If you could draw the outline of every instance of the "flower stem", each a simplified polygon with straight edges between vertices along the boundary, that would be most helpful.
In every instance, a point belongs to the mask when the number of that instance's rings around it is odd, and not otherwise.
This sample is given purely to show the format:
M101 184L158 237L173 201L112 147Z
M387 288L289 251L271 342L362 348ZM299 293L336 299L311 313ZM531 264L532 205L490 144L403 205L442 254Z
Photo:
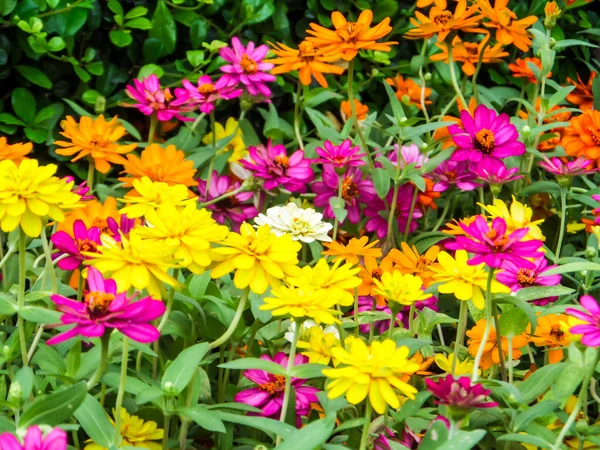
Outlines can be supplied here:
M301 103L300 100L302 92L302 84L300 80L298 80L297 92L296 95L294 111L294 130L298 145L301 150L304 150L304 147L301 133L300 132L300 107Z
M57 294L58 289L58 285L55 271L53 265L52 261L50 248L48 239L46 233L46 227L42 225L41 235L40 237L43 250L45 257L45 265L44 272L49 272L50 276L52 293Z
M407 221L406 228L405 226L403 241L407 242L408 237L410 230L410 226L412 222L412 219L415 207L418 194L419 190L415 185L414 187L414 191L410 209Z
M557 264L560 258L560 254L562 249L562 244L564 236L564 232L566 227L566 211L567 207L566 190L562 187L560 191L561 207L561 211L560 226L558 238L557 245L554 258L554 263Z
M492 302L493 314L494 321L496 332L496 344L498 348L500 367L502 381L505 382L507 381L506 370L504 356L502 346L502 339L499 319L498 312L498 308L495 302ZM509 364L513 362L510 360ZM488 285L488 290L490 287Z
M354 293L354 309L355 327L355 331L354 333L355 337L359 337L359 330L360 328L358 314L358 288L355 288Z
M199 203L197 207L201 209L205 207L219 202L223 200L236 195L241 192L246 188L243 184L240 187L232 191L226 193L209 201L203 203Z
M94 387L98 382L101 378L105 371L108 358L109 343L110 337L111 332L106 332L101 338L101 352L100 361L98 366L95 372L92 377L87 383L87 389L88 391Z
M93 192L93 187L95 172L95 164L93 159L89 157L88 164L89 162L88 168L87 181L86 183L88 188L90 189L90 193Z
M290 350L286 372L286 377L284 395L279 421L281 422L285 422L290 396L292 378L292 370L293 370L296 353L297 344L302 326L302 322L291 319L295 324L294 332ZM279 445L281 442L281 437L277 436L276 444Z
M450 198L447 198L444 207L440 217L436 223L432 231L437 231L441 226L443 224L450 207Z
M489 335L491 326L492 316L491 286L494 274L494 269L490 269L488 275L486 291L486 325L474 363L473 371L472 376L472 382L477 381L478 377L479 367L483 354Z
M229 327L221 337L214 341L210 345L211 350L220 346L228 340L234 332L238 325L244 311L246 303L248 298L249 292L249 286L243 292L239 303L233 319Z
M458 85L453 58L452 51L453 47L452 42L453 36L448 36L447 39L448 39L447 43L448 57L449 65L451 80L458 97L461 101L464 108L467 108L467 104L461 90Z
M365 417L366 421L363 427L360 443L359 450L367 450L367 443L369 435L369 430L371 423L372 408L371 404L368 399L366 403L365 413Z
M395 217L395 211L397 204L397 200L399 189L399 184L396 182L394 182L394 185L392 201L390 207L390 209L387 226L387 247L391 249L395 244L395 239L394 234L392 228Z
M21 312L24 307L25 288L26 278L26 236L21 227L19 230L19 275L18 277L19 281L17 299L19 315L18 313L17 327L19 331L19 335L22 359L24 368L28 366L28 353L25 332L25 324L21 314Z
M192 133L195 133L196 129L198 125L204 117L206 113L201 113L195 120L190 128L188 133L182 144L181 143L180 148L185 149L185 145L186 145Z
M388 332L388 338L392 340L392 335L395 324L397 317L398 312L395 307L395 303L391 305L387 305L390 307L391 315L390 324ZM371 325L372 329L374 327L374 323L372 323Z
M150 124L148 138L148 144L152 144L154 141L154 139L158 123L158 120L155 114L152 114L150 121Z
M353 124L354 125L362 147L366 155L369 168L373 169L374 165L369 150L368 146L361 129L357 117L356 106L354 102L353 89L354 61L354 59L350 61L348 68L348 77L347 81L348 99L351 108Z
M169 438L170 429L172 413L171 415L170 411L173 405L173 398L168 398L166 402L167 410L164 414L164 419L162 445L163 450L169 450L168 442Z
M129 339L125 336L123 336L122 358L121 363L121 369L119 387L118 389L115 407L115 444L120 447L120 441L121 435L120 431L121 411L126 383L128 359Z
M162 317L160 322L157 328L160 333L167 322L173 306L174 300L175 291L175 287L171 285L170 289L169 294L167 301L166 310ZM177 280L180 271L177 267L175 270L174 268L173 279Z
M211 135L211 143L213 154L210 160L209 166L208 168L206 184L205 189L205 198L208 198L208 194L210 187L215 160L217 151L216 146L216 123L214 113L214 111L210 113Z
M468 308L467 301L461 301L460 304L459 319L458 324L457 335L454 347L454 354L451 371L452 375L454 375L456 370L456 366L458 361L458 353L464 342L464 338L467 324L468 316Z
M409 333L413 334L412 333L414 332L413 327L414 318L415 314L415 302L411 303L409 311Z
M488 34L484 36L484 40L481 47L476 69L473 75L472 82L472 87L475 100L478 102L477 79L479 73L483 62L485 51L489 44L490 40L490 35ZM469 106L465 104L464 107L466 108Z
M337 216L334 211L334 224L332 240L333 241L335 242L336 240L338 228L339 225ZM342 198L343 188L343 175L339 175L338 188L338 198Z
M509 362L508 371L508 381L511 385L513 381L513 346L512 336L511 336L507 338L508 340L508 358Z

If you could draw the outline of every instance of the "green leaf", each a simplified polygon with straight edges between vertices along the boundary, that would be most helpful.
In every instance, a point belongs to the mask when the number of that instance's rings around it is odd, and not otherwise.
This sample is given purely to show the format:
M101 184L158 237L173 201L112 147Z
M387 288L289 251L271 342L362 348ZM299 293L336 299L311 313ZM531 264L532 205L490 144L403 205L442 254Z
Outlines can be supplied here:
M201 47L203 42L205 42L207 37L208 31L208 24L205 18L201 18L196 20L191 24L189 32L190 39L193 49L197 49Z
M521 334L526 330L529 320L526 313L519 308L513 308L503 313L500 317L500 330L503 337L512 338Z
M565 371L568 376L562 376L554 383L551 389L554 399L560 401L563 406L571 395L573 395L585 376L587 369L583 369L580 365L568 362Z
M13 315L17 310L17 306L15 300L9 295L4 293L0 293L0 314L5 315Z
M272 16L275 11L273 0L242 0L241 9L248 24L254 24L262 22Z
M450 440L446 442L437 449L440 450L467 450L472 448L476 446L479 441L483 438L486 433L486 430L480 430L466 431L458 430Z
M129 45L134 41L129 30L125 30L119 29L121 30L111 30L109 33L109 37L112 43L118 47L125 47Z
M71 417L77 408L81 405L85 398L87 393L86 383L82 381L66 388L46 395L39 396L28 406L20 417L19 424L19 428L25 428L35 424L54 426L61 424Z
M209 350L209 344L205 342L197 344L182 351L173 362L169 365L164 374L161 381L161 387L164 392L166 383L171 383L173 392L180 393L189 383L201 361Z
M286 375L286 369L280 365L274 362L262 359L256 358L243 358L235 360L222 364L220 364L219 367L224 368L235 369L239 370L254 369L263 370L269 373L276 375Z
M164 396L165 392L161 389L155 386L152 386L142 391L137 394L136 399L136 404L142 405L156 400Z
M17 0L0 0L0 16L5 16L9 14L13 11L17 4Z
M33 370L29 367L21 367L15 375L15 381L19 383L21 387L21 398L24 402L28 401L30 395L32 391L34 379L34 375Z
M380 199L382 199L386 197L390 189L390 178L387 170L380 168L374 168L371 172L375 189Z
M600 264L591 262L576 262L574 263L570 263L564 264L554 268L548 270L544 272L544 275L550 275L567 273L585 271L600 271ZM556 295L562 295L560 294L553 294ZM568 289L561 286L564 289Z
M573 289L560 285L554 286L539 286L524 288L517 291L517 297L522 300L529 301L544 298L556 296L567 295L575 292ZM552 269L544 273L545 275L549 273ZM557 268L564 267L565 266L560 266Z
M104 448L109 448L114 444L115 428L110 422L104 409L100 403L91 395L87 394L84 400L74 414L75 417L89 438L98 445Z
M56 324L60 323L60 317L63 315L60 312L41 307L27 305L20 310L19 314L23 319L31 322L47 324Z
M521 310L526 314L530 324L531 324L531 333L534 334L537 324L537 317L534 309L532 305L526 301L520 298L513 296L505 296L495 300L498 303L507 303L511 304L515 306Z
M178 413L182 414L197 423L200 427L210 431L225 433L226 431L225 426L222 421L215 416L214 411L209 411L203 404L190 407L176 409Z
M82 100L87 103L91 105L95 105L97 100L101 95L98 91L94 90L86 90L82 95Z
M560 402L553 400L545 400L537 404L529 407L524 411L518 414L513 420L511 428L516 434L520 431L526 431L528 427L536 418L545 416L550 414L560 406Z
M258 429L266 433L270 434L274 433L283 438L286 439L296 431L296 428L285 423L280 422L277 420L256 416L244 416L216 410L210 411L218 418L223 421L234 423Z
M127 14L123 17L126 19L131 19L144 16L147 14L148 10L146 7L141 6L137 6L128 11ZM122 11L121 14L122 16Z
M137 18L131 19L124 23L124 27L138 29L143 30L147 30L152 28L152 26L151 22L147 18L139 17Z
M176 25L169 10L163 0L159 0L152 19L152 27L149 33L149 37L159 39L163 45L163 52L162 56L168 55L174 52L176 43L177 33Z
M40 70L34 67L18 65L14 67L21 75L31 82L46 89L51 89L53 84L49 78Z
M12 92L11 99L13 109L16 115L28 125L33 125L36 113L36 103L34 97L28 89L18 87Z
M571 46L585 46L594 48L598 48L598 45L596 45L590 42L580 40L572 39L564 39L557 42L556 42L553 48L556 50L563 48L565 48Z
M12 124L21 126L25 126L26 124L13 115L9 113L0 113L0 122L7 124Z
M277 447L278 450L304 450L318 448L328 440L334 428L335 422L335 415L328 415L323 419L308 424L308 425L296 431L286 438L284 440L282 444Z
M506 434L498 437L497 440L500 441L505 441L518 442L541 448L541 449L552 448L553 444L548 442L541 438L536 436L525 434Z
M204 60L204 52L201 50L189 50L186 52L186 56L188 61L192 66L192 67L196 67L200 65Z
M296 365L292 368L292 375L293 377L310 379L314 378L323 377L322 370L330 368L329 366L321 364L312 363Z
M597 77L593 80L592 85L592 93L594 98L594 102L593 104L594 110L600 110L600 77Z
M396 94L390 85L386 82L383 82L384 86L389 98L392 110L396 124L401 124L405 119L406 121L406 116L401 104L396 95Z
M68 99L64 98L62 100L70 106L75 112L77 114L81 116L86 116L93 117L92 114L87 111L78 105L74 102Z
M563 362L544 366L534 372L524 381L516 385L517 386L522 395L523 403L528 405L535 400L541 395L545 393L548 389L562 374L568 364Z

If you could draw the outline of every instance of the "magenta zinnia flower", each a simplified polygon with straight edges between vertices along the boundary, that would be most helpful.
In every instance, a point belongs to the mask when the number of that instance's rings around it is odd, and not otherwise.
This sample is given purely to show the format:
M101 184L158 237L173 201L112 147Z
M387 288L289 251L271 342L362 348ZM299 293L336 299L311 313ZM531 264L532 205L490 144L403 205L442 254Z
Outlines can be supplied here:
M306 192L307 184L315 177L311 165L311 161L305 158L303 150L298 150L288 157L286 150L284 145L280 144L273 145L270 138L266 146L260 145L256 147L250 146L248 149L249 155L247 158L240 161L244 168L250 171L255 177L264 179L264 189L270 190L280 187L291 192Z
M336 146L330 141L325 141L323 147L317 147L315 151L321 157L314 160L314 162L319 162L325 164L330 164L338 168L342 168L354 166L360 166L365 165L363 158L367 155L364 153L360 153L360 146L352 146L352 141L348 139Z
M463 109L460 114L462 125L454 125L447 127L457 148L450 159L457 161L470 161L475 163L492 159L499 159L524 154L526 149L524 144L518 141L518 132L515 126L510 124L509 117L506 113L499 114L483 105L478 105L473 117L468 109Z
M54 260L65 254L68 256L59 260L57 264L60 269L71 271L80 267L81 262L90 258L85 256L81 252L97 252L97 247L101 245L100 236L100 229L95 227L87 229L85 223L81 220L76 220L73 225L73 237L64 231L58 231L51 236L51 240L54 245L60 252L52 254L52 259Z
M502 218L496 216L490 225L483 216L478 216L473 223L467 225L460 223L461 227L467 236L456 236L456 241L447 243L446 248L454 250L463 249L476 255L468 261L469 265L487 264L490 268L500 268L505 261L509 261L520 267L533 270L537 265L526 258L538 258L544 255L540 249L543 245L543 241L537 240L521 241L528 234L528 228L516 229L508 235L506 221Z
M498 406L498 403L486 401L486 397L492 392L486 389L480 384L471 384L470 377L461 377L457 380L449 373L445 378L441 378L436 382L429 378L425 379L427 385L427 389L438 399L434 402L439 405L445 405L450 406L454 409L468 410L480 408L490 408Z
M150 322L161 316L165 310L163 302L146 297L137 301L133 302L135 296L127 298L126 293L117 293L115 280L109 279L104 279L101 273L93 267L88 267L88 273L87 278L89 289L83 302L74 301L59 295L54 295L50 298L56 305L56 309L62 312L61 321L63 325L75 324L74 328L61 333L47 341L48 345L58 344L78 335L90 338L103 336L107 328L115 328L128 337L138 342L149 343L156 341L160 336L159 332Z
M563 177L566 176L574 176L585 175L593 173L597 170L594 167L594 161L590 160L583 156L581 156L576 159L570 161L564 162L561 158L553 157L549 159L544 155L542 155L543 161L539 162L538 165L554 175Z
M323 166L322 180L314 182L311 186L311 190L317 194L314 200L315 207L323 208L323 217L330 219L335 217L334 213L329 201L333 197L337 197L339 184L342 183L342 195L348 215L347 218L352 223L357 223L361 220L360 207L361 204L368 204L376 198L377 196L373 183L367 179L363 179L363 175L359 168L355 167L349 168L344 175L339 176L335 171L334 166Z
M66 450L68 442L67 435L65 431L59 428L55 428L44 437L40 428L36 425L28 428L22 444L15 436L7 432L0 434L0 449L5 450Z
M438 166L430 175L432 179L436 181L434 188L434 191L439 192L443 192L453 185L457 186L461 191L469 191L481 186L475 182L477 176L470 170L468 162L462 161L455 161L447 160Z
M111 233L114 240L121 243L121 237L128 237L130 232L135 226L140 219L130 219L124 214L122 214L119 219L119 223L112 217L107 217L107 226Z
M474 171L477 175L478 179L491 185L502 185L515 180L521 179L522 175L516 175L520 169L514 168L508 169L502 161L493 159L486 159L473 166Z
M80 196L82 201L93 200L96 198L92 195L87 195L90 189L87 185L87 181L85 181L78 185L74 185L72 191L73 192ZM65 176L64 179L67 183L74 182L74 176Z
M236 194L205 207L212 211L212 216L219 224L225 224L228 219L234 231L238 231L241 224L257 216L259 212L251 201L254 194L251 192L239 192ZM208 194L204 196L206 189L206 181L198 179L199 202L207 202L239 189L241 185L241 181L233 181L229 176L225 175L220 176L216 170L212 172Z
M420 209L415 207L411 217L410 214L415 187L411 184L407 183L399 187L394 212L395 219L399 232L404 233L410 216L411 218L409 229L410 233L414 232L418 226L417 220L424 215ZM364 214L368 219L365 225L365 229L370 232L376 232L379 239L383 239L387 236L389 211L386 208L386 203L376 195L372 200L368 202ZM388 206L393 203L393 191L391 189L386 198Z
M525 287L540 286L554 286L559 284L561 280L560 274L550 275L544 275L545 272L557 266L548 266L546 258L542 256L534 261L535 267L531 269L524 268L517 265L510 261L505 261L502 265L502 269L497 275L497 281L509 287L513 293ZM532 301L539 306L543 306L556 300L559 297L550 297Z
M232 47L225 47L220 49L219 53L222 58L231 64L221 66L220 70L231 77L231 84L241 84L248 92L252 96L262 95L266 97L271 96L271 91L265 83L275 81L276 77L268 72L275 66L271 63L262 62L269 50L266 45L261 45L255 48L254 42L250 41L246 47L243 46L238 38L234 36L232 39Z
M399 144L394 144L394 149L389 155L389 160L395 165L397 165L399 159L400 161L400 167L403 168L406 166L413 164L415 168L420 168L429 160L426 156L422 154L419 148L416 144L411 144L407 146L403 146L400 148Z
M262 409L262 413L257 414L257 415L279 419L281 411L284 394L285 380L285 376L272 374L262 370L252 369L244 371L244 376L258 385L258 386L239 392L235 397L235 401L247 404L254 407ZM310 403L319 401L316 394L320 390L316 388L302 385L308 380L299 378L293 377L291 383L294 388L296 401L295 407L297 422L297 426L300 426L301 420L300 416L308 415L311 409ZM287 369L288 361L288 356L283 352L278 352L272 360L268 355L262 355L261 359L275 362L276 363ZM294 361L294 366L300 365L308 363L309 358L303 355L296 355Z
M187 79L182 80L183 89L178 87L175 91L176 96L184 102L194 107L198 106L200 111L207 114L211 113L215 107L215 103L220 99L225 99L227 100L239 97L242 93L242 90L233 85L230 77L226 75L222 76L217 81L213 83L210 76L204 75L199 77L197 87L191 83Z
M600 306L596 300L590 295L585 295L581 297L580 302L581 306L587 311L585 312L572 308L568 308L565 310L566 314L573 316L587 323L578 325L570 328L569 332L572 334L582 334L581 340L582 344L591 347L600 347Z
M134 85L128 85L126 88L126 94L138 103L131 105L136 108L145 115L149 116L155 113L158 121L169 121L174 117L182 121L193 121L194 119L182 117L180 113L190 110L182 105L185 102L175 100L169 88L161 88L159 80L155 74L141 80L134 79Z

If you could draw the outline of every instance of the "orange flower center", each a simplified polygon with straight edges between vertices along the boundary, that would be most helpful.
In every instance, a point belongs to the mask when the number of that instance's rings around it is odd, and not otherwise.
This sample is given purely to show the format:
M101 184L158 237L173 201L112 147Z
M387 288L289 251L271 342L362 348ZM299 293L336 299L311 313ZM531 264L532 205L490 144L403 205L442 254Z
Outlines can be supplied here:
M275 157L275 163L283 169L284 169L288 168L289 164L289 158L285 155L279 155Z
M247 54L244 54L240 63L241 66L245 74L255 74L258 70L258 66L257 62L249 58Z
M359 196L359 192L358 185L349 177L344 179L342 186L342 198L346 201L351 202Z
M82 252L96 252L97 250L97 243L88 239L78 239L77 242L78 249Z
M427 259L427 258L423 256L419 256L416 263L416 267L418 271L423 271L427 269L427 268L431 263L431 261Z
M302 61L307 62L309 62L313 60L315 56L315 50L313 44L309 42L305 41L304 41L299 44L299 55Z
M482 129L476 133L475 140L475 147L479 150L485 153L491 153L495 145L495 140L494 133L487 129Z
M551 328L550 332L550 336L554 337L554 338L559 341L564 338L564 333L558 325L553 325Z
M479 47L477 44L465 42L463 44L466 51L469 56L478 57L479 55Z
M595 143L596 145L600 146L600 130L590 130L590 132L592 139Z
M381 280L383 274L383 270L379 268L375 269L374 269L371 274L372 278L376 279L377 280Z
M453 18L453 14L449 11L443 11L435 16L434 15L433 21L436 25L441 26L443 26L449 21Z
M95 134L90 141L90 147L100 148L104 148L106 147L108 143L104 138L105 137L101 135Z
M531 270L525 269L520 269L518 272L516 277L519 284L523 287L527 287L532 286L535 284L536 280L536 275Z
M164 91L164 96L166 101L169 102L173 99L173 95L171 94L170 89L166 88Z
M275 381L262 384L258 385L259 389L266 391L272 394L283 391L285 387L285 376L278 375L274 375Z
M208 95L212 94L215 90L215 88L213 84L209 83L203 83L205 84L201 84L198 88L198 92L204 95Z
M114 300L115 296L109 293L97 291L90 291L85 297L85 303L87 307L88 312L91 318L97 318L105 316L111 303Z
M95 218L92 223L92 227L95 227L100 229L101 234L105 233L109 231L107 220L102 218Z
M449 181L453 181L456 179L457 175L456 171L448 171L450 172L446 172L445 175Z

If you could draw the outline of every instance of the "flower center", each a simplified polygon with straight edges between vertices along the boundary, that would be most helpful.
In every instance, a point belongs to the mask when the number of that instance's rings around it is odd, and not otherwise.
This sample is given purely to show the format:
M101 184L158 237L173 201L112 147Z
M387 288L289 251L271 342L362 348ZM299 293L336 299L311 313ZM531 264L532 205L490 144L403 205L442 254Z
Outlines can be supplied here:
M599 145L600 147L600 130L590 130L592 139L598 147Z
M436 25L441 26L445 25L445 24L453 18L453 14L449 11L442 11L442 12L434 17L433 21Z
M274 381L265 383L257 386L262 390L269 392L270 394L274 394L278 392L282 392L285 387L285 376L278 375L274 375Z
M279 166L280 168L284 170L289 167L289 159L286 155L280 154L281 155L276 156L274 162L275 160L275 164Z
M477 44L471 43L465 43L463 44L466 51L470 56L478 56L479 54L479 47Z
M358 185L350 177L346 177L342 184L342 198L346 201L351 202L359 196L359 192Z
M98 291L90 291L85 297L85 303L89 314L92 319L100 318L106 314L111 303L114 300L115 296L109 293Z
M448 180L448 181L452 181L456 180L457 176L457 175L456 171L448 171L450 172L446 172L445 175Z
M427 267L432 263L426 257L422 256L420 256L417 261L416 263L416 267L418 271L423 271L427 269Z
M104 139L102 135L95 134L90 141L90 145L91 147L100 148L104 148L108 145L107 144L106 140Z
M299 44L299 55L302 60L302 61L309 62L313 60L315 56L315 50L313 44L309 42L305 41L304 41Z
M379 268L375 269L374 269L371 274L372 278L376 279L377 280L381 280L383 274L383 270Z
M550 332L550 336L551 336L560 341L564 336L564 333L558 325L553 325L551 328Z
M487 129L482 129L476 133L475 138L475 147L479 150L485 153L491 153L494 148L495 142L494 133Z
M87 239L78 239L77 242L78 249L82 252L97 252L97 243L91 240Z
M213 84L209 83L202 83L198 88L198 92L204 95L208 95L212 94L215 90L215 88Z
M92 223L92 227L99 228L101 234L105 233L109 231L108 223L107 223L106 219L99 218L95 218L93 222Z
M518 282L520 286L525 287L529 287L534 285L536 281L536 274L530 270L526 269L520 269L518 272L516 277Z
M258 69L258 65L256 61L252 59L249 58L247 54L244 54L240 63L241 66L245 74L253 74L257 73Z

